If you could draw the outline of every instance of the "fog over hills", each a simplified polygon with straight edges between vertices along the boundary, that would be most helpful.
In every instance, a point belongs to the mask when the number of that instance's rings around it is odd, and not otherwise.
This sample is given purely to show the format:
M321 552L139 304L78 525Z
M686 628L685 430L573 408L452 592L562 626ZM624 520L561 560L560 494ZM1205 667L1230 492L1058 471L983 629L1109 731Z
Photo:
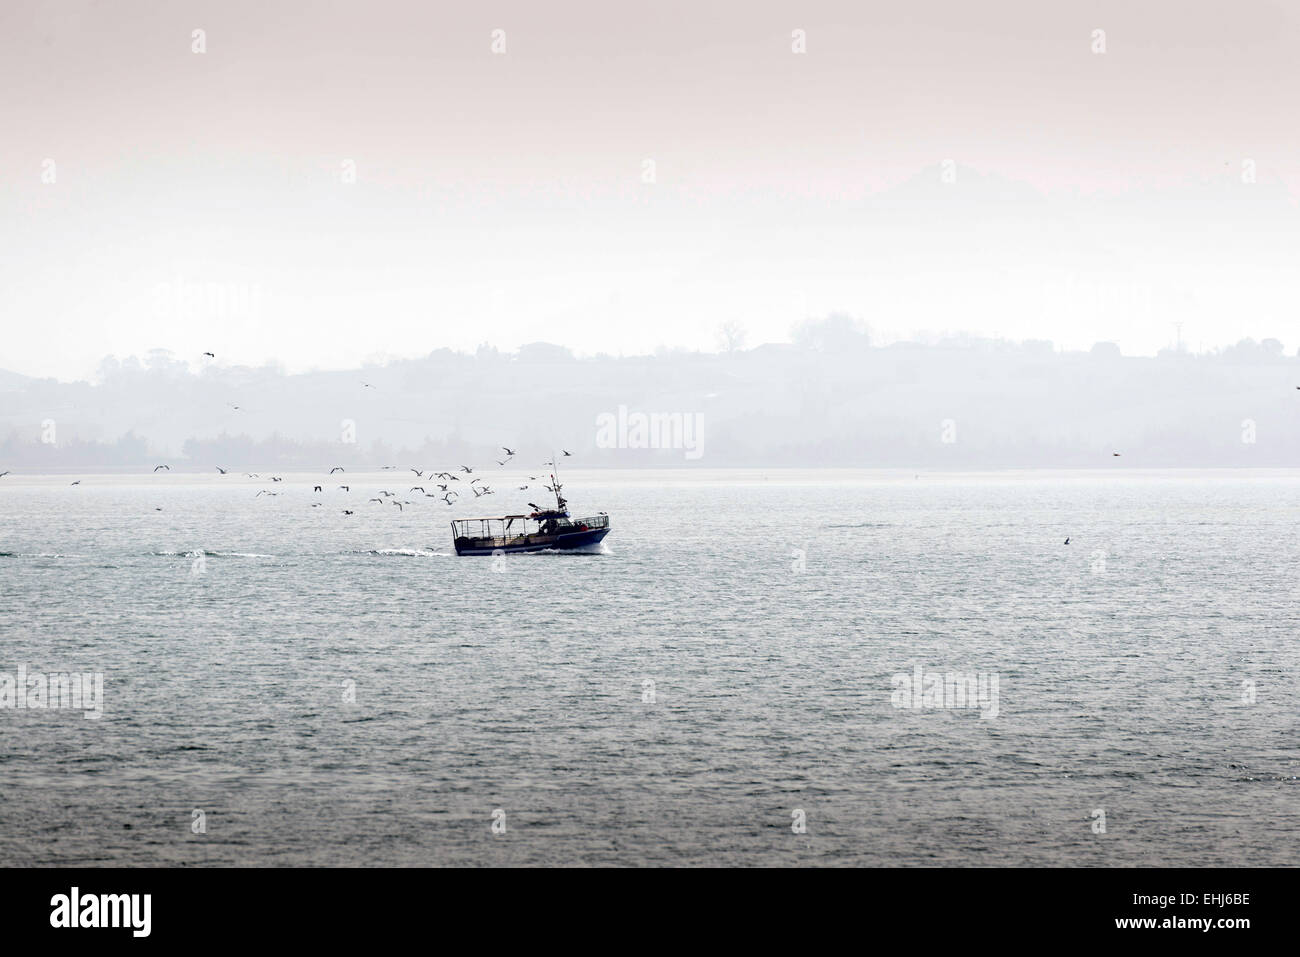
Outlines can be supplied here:
M104 361L94 382L63 383L0 372L0 471L135 470L166 463L176 470L408 466L436 468L487 462L509 445L529 464L568 448L583 467L753 466L947 468L1300 467L1300 360L1275 339L1248 340L1207 355L1169 349L1153 357L1124 357L1108 342L1084 352L1059 351L1049 342L1014 342L957 336L876 346L862 322L835 315L796 326L792 342L745 349L734 326L730 350L714 353L664 351L652 356L578 357L562 346L536 342L509 354L485 347L472 354L438 348L423 358L340 371L285 374L278 366L240 367L209 359L183 361L167 352Z

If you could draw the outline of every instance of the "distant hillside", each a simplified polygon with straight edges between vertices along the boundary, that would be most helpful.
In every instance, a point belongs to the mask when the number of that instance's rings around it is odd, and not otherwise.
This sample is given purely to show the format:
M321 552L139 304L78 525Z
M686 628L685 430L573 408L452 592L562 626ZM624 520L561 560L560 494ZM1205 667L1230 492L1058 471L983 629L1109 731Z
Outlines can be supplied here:
M197 372L159 352L146 360L105 360L98 383L63 384L0 372L0 469L138 468L166 462L176 469L412 465L420 468L488 461L506 445L539 464L555 449L570 449L585 467L726 466L832 466L949 468L1108 467L1118 450L1126 467L1300 466L1300 359L1282 354L1280 343L1247 341L1211 356L1166 352L1155 358L1125 358L1106 343L1088 352L1056 352L1050 344L961 339L873 348L863 327L841 316L802 325L794 343L719 354L672 352L654 356L575 358L564 348L538 342L514 354L436 350L424 358L353 370L286 375L277 369L215 365Z

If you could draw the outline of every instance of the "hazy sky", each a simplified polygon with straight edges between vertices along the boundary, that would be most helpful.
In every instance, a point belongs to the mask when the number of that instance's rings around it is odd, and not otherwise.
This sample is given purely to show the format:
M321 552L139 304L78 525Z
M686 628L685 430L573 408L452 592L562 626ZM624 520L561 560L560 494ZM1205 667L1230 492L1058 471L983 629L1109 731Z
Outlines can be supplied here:
M589 352L645 352L662 345L713 349L719 322L742 322L752 343L786 340L796 319L840 310L858 315L887 337L954 329L1084 347L1113 338L1129 353L1151 353L1181 334L1194 347L1274 335L1292 351L1300 344L1295 275L1300 256L1299 6L1264 2L660 2L648 5L592 2L48 2L5 0L0 18L0 369L66 378L90 374L102 356L167 348L188 359L210 349L224 361L330 367L488 342L506 350L542 338ZM806 53L792 52L794 30L805 31ZM205 30L206 53L193 53L195 29ZM504 30L504 53L493 53L493 30Z

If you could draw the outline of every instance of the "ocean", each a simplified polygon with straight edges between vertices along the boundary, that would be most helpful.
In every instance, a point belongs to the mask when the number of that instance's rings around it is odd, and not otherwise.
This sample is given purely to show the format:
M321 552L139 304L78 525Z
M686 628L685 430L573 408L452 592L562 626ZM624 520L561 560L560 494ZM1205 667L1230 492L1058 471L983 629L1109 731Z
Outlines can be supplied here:
M564 480L575 516L608 511L613 530L598 553L456 558L449 518L520 511L534 494L490 478L501 494L451 507L407 488L432 484L409 473L244 475L4 476L0 487L0 865L32 865L826 865L932 866L1297 865L1300 824L1297 591L1300 471L938 473L774 470L573 471ZM30 700L32 675L88 675L81 703ZM384 488L407 506L369 503Z

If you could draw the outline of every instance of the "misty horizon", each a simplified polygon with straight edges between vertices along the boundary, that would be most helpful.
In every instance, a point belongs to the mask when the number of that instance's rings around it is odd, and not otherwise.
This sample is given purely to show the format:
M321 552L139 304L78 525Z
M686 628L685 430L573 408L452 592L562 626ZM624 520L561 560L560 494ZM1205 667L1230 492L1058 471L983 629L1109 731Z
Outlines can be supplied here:
M1278 339L1247 340L1208 354L1168 348L1154 357L1125 357L1114 343L1098 342L1086 351L1062 351L1046 340L1016 342L970 337L876 344L867 325L842 314L797 325L792 342L746 347L740 326L720 330L729 347L717 352L666 350L650 356L579 356L565 346L535 341L510 354L485 345L470 353L440 347L423 356L347 369L290 373L276 365L236 366L207 357L201 369L164 351L101 362L95 382L58 383L0 372L0 469L148 469L161 462L178 469L346 466L484 464L504 446L576 453L575 466L618 468L710 467L1025 468L1156 468L1293 467L1300 464L1300 438L1293 430L1300 362Z

